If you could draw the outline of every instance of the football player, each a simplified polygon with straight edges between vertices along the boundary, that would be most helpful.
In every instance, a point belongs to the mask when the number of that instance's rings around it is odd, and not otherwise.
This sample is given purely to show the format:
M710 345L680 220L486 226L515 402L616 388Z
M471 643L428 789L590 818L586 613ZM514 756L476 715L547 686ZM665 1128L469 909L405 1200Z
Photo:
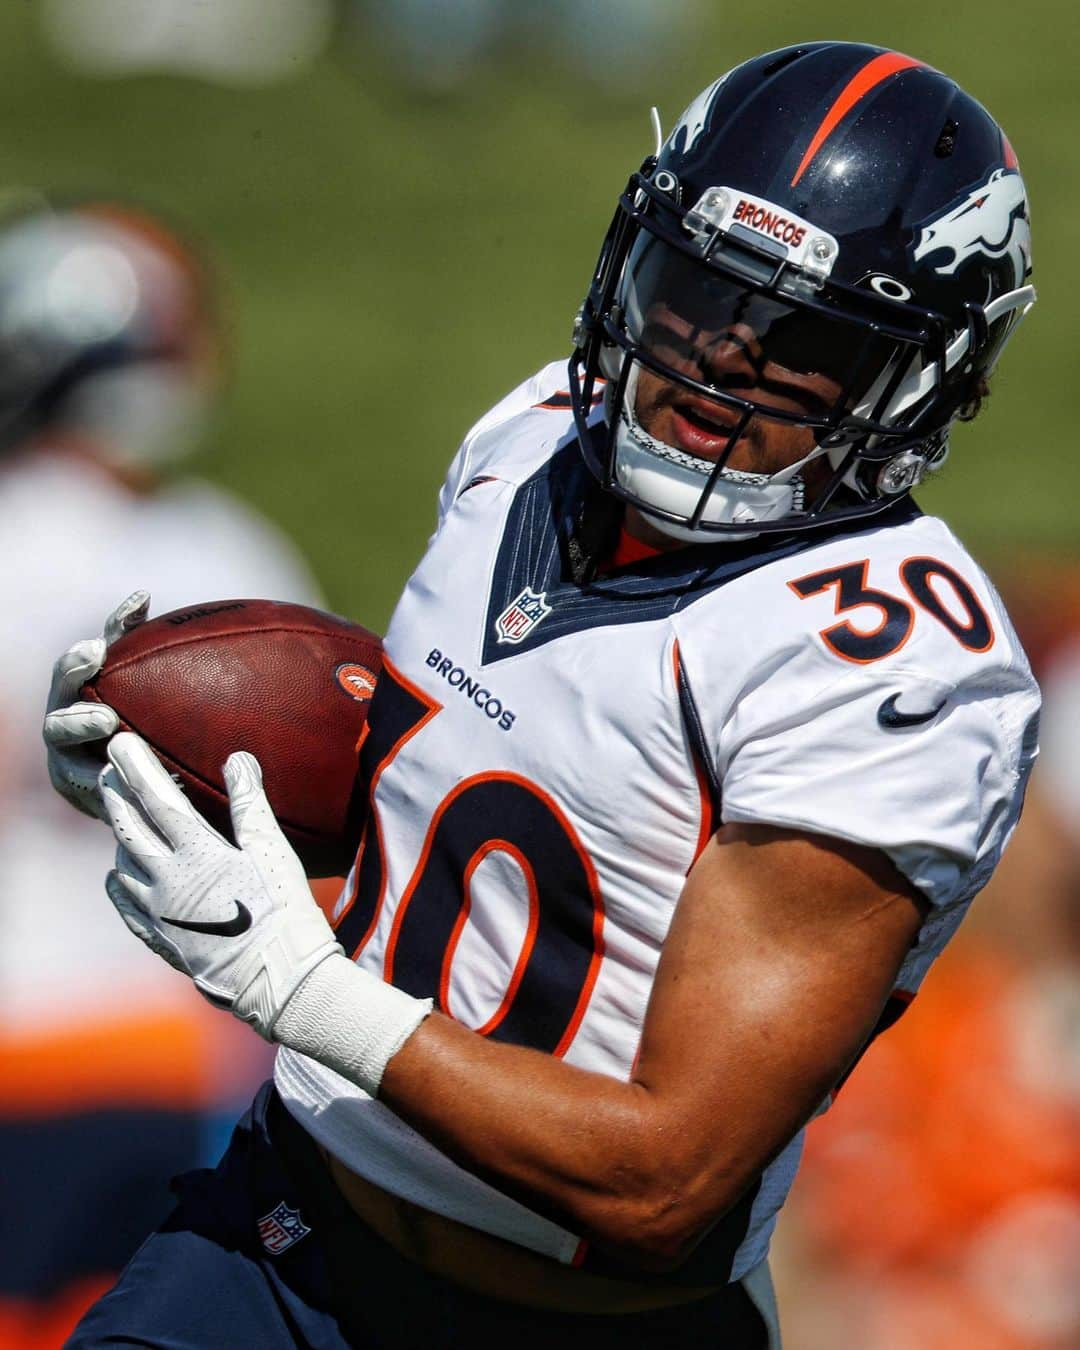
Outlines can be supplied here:
M3 1017L0 1027L0 1146L4 1221L0 1241L0 1344L40 1347L57 1346L96 1296L109 1286L146 1233L171 1207L167 1176L218 1155L235 1115L267 1071L266 1049L192 998L96 902L114 850L97 822L74 817L41 774L40 673L58 650L99 621L136 570L167 608L225 593L318 599L314 579L287 539L237 497L185 473L182 461L200 446L222 389L221 332L213 274L187 240L156 216L125 202L38 202L0 221L0 637L7 651L0 676L0 914Z
M771 1231L796 1169L803 1133L874 1036L900 1014L997 861L1017 819L1036 740L1038 690L993 587L945 525L916 508L909 491L945 458L951 423L975 412L1003 346L1032 301L1028 208L1015 154L994 119L944 75L892 50L825 41L774 52L730 70L697 98L622 193L576 328L574 356L525 382L470 431L442 490L438 528L393 617L360 761L370 800L366 834L330 927L314 907L246 753L227 763L237 848L206 826L143 742L71 698L105 653L102 640L60 658L46 730L57 788L111 823L119 846L107 890L129 927L214 1001L281 1046L275 1071L216 1173L189 1180L177 1212L75 1334L80 1348L124 1336L145 1343L460 1345L502 1334L521 1344L778 1346L766 1261ZM98 779L82 742L111 735L108 767ZM111 619L114 632L145 612L138 596Z

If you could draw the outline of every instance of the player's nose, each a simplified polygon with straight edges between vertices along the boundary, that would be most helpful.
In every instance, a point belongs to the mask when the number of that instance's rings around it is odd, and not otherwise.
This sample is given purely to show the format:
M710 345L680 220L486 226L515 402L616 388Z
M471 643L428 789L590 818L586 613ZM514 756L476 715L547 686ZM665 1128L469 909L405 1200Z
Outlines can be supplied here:
M747 325L733 324L697 345L696 352L699 367L708 382L716 383L733 376L756 377L760 363L760 344L754 332Z

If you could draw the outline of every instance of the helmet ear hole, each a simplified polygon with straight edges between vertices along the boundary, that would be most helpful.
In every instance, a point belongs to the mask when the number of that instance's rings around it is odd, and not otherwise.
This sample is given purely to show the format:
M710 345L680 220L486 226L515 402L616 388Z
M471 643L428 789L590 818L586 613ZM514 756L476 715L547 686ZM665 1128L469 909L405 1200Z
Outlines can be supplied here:
M949 157L954 153L958 130L958 123L949 117L944 123L934 148L934 156L940 159Z

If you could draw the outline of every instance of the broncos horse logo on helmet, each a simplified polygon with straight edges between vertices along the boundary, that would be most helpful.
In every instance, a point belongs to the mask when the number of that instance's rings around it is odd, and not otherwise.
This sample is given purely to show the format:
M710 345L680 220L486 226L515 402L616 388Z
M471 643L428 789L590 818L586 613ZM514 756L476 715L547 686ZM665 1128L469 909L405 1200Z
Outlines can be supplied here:
M985 182L970 190L961 202L944 215L922 227L912 256L916 263L947 248L952 256L935 265L934 270L943 275L953 274L970 259L982 255L997 259L1008 254L1013 260L1016 281L1019 285L1030 270L1031 238L1024 185L1017 170L996 169Z

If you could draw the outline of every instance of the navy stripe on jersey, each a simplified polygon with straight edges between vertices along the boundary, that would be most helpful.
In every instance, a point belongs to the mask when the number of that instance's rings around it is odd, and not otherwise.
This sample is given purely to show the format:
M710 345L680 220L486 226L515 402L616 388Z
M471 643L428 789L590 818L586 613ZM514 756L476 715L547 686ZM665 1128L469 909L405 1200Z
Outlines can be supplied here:
M706 543L664 553L579 585L568 579L567 546L592 479L574 438L567 441L516 492L505 522L490 588L482 658L484 665L540 647L563 636L591 628L665 619L726 583L774 561L806 551L829 538L906 522L922 512L906 497L868 525L864 520L845 521L831 527L784 535L771 535L741 542ZM509 609L526 588L543 596L550 611L522 640L501 643L495 621Z
M715 760L704 733L701 719L681 661L678 666L678 692L682 714L690 742L692 754L704 777L708 789L713 822L720 822L721 789L715 766Z

